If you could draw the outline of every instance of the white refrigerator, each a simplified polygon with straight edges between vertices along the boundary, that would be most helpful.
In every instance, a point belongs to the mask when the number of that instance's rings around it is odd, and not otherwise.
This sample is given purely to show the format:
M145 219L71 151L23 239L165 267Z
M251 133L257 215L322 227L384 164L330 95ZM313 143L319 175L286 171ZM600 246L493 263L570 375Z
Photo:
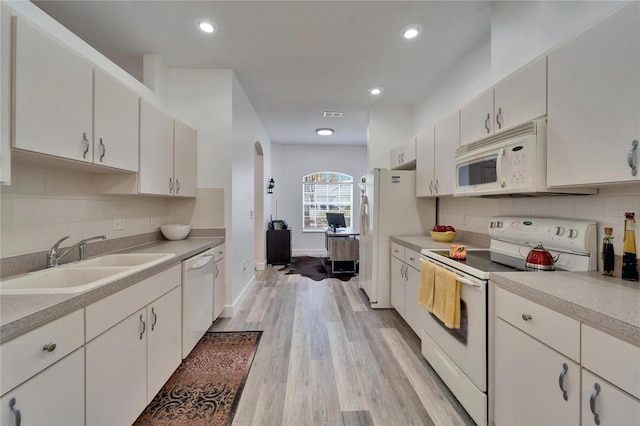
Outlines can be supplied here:
M390 236L401 235L425 235L435 224L436 205L434 199L416 198L416 174L414 170L399 170L373 169L364 177L361 186L359 277L360 286L369 298L372 308L391 308Z

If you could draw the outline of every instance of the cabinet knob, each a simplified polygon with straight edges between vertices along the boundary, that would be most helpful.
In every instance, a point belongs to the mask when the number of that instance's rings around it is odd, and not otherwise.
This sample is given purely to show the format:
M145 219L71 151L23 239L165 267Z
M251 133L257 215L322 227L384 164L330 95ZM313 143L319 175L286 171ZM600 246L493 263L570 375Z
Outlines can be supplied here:
M524 313L522 314L522 318L524 321L528 321L532 319L532 316L529 314Z
M43 346L43 351L52 352L56 349L56 343L50 343Z

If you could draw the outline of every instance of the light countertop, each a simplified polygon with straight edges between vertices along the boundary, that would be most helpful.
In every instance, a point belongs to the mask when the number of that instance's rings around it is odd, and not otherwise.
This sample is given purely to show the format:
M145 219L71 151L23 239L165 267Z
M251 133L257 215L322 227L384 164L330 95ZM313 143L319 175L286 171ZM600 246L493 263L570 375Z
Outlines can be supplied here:
M94 289L79 293L65 294L8 294L0 295L0 343L4 342L35 328L90 304L107 296L137 283L149 277L178 264L183 260L207 249L224 243L224 238L190 238L179 241L160 241L120 251L117 253L172 253L176 256L159 264Z

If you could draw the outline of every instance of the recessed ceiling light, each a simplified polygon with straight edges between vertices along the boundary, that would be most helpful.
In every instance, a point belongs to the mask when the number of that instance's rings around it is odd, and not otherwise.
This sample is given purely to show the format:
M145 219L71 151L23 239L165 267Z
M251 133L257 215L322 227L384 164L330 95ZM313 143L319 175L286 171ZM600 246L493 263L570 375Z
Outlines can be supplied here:
M197 18L195 22L198 27L203 31L207 33L212 33L216 30L212 22L204 18Z
M378 95L382 93L383 89L380 87L374 87L370 89L369 88L369 92L373 95Z
M333 134L334 132L334 130L329 128L320 128L316 130L316 133L321 136L329 136Z
M418 24L412 24L406 26L402 28L401 33L403 38L408 39L412 39L418 36L419 34L422 30L422 26Z

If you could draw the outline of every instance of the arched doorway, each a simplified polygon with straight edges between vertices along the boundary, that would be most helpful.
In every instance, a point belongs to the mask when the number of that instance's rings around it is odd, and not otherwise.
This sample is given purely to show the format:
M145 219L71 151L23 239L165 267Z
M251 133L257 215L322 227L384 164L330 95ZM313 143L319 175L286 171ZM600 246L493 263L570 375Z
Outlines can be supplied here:
M265 192L264 175L264 155L262 146L258 140L254 145L254 236L254 264L256 270L264 270L266 265L265 242L264 196Z

